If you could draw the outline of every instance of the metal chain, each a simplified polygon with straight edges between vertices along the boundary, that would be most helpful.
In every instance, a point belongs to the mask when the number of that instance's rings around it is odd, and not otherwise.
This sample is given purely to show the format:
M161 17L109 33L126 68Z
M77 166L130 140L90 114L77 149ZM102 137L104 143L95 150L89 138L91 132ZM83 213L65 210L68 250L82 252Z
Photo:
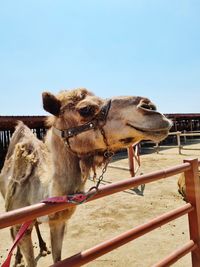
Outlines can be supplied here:
M105 173L106 173L108 165L111 159L113 154L112 152L112 155L110 154L106 161L106 162L102 170L102 172L100 176L99 175L98 180L96 186L95 186L98 191L98 188L100 184L103 179Z
M107 147L107 149L104 153L104 158L105 156L106 160L104 167L103 167L101 175L98 178L98 180L96 185L95 187L97 191L100 184L103 179L103 177L105 173L107 170L108 165L111 159L114 154L115 153L109 150L109 146L107 140L104 129L103 128L102 126L100 129L100 131L103 137L104 142ZM96 172L94 175L96 179Z

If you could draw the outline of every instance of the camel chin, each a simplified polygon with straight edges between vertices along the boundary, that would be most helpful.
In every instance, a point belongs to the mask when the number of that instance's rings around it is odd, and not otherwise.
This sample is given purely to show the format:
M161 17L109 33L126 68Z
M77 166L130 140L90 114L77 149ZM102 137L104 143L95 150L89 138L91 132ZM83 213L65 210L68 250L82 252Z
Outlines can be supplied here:
M144 136L143 137L144 140L150 140L156 143L158 143L165 139L168 135L169 131L168 130L158 131L160 130L153 132L146 131L148 132L143 132Z

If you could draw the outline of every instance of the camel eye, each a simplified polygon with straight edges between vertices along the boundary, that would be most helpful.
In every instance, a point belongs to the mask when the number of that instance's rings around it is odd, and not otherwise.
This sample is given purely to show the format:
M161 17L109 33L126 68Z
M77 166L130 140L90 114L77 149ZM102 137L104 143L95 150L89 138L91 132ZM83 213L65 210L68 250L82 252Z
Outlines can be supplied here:
M79 112L82 117L86 117L93 116L95 113L95 108L92 106L87 106L85 107L84 107L80 109L79 108Z

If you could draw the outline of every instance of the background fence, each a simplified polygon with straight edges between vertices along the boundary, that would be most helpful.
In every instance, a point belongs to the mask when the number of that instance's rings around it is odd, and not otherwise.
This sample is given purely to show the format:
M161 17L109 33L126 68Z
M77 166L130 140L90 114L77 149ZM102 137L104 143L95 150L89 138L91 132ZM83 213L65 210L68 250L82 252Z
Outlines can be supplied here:
M199 137L200 135L200 131L192 132L184 132L184 133L177 131L179 132L171 132L167 135L170 136L174 136L176 137L176 141L177 145L173 146L172 145L168 146L162 146L165 148L169 147L167 148L177 147L179 155L180 153L181 155L181 150L194 150L194 148L188 148L188 147L186 148L183 144L184 141L185 146L187 142L187 137L193 137L191 138ZM159 151L161 147L161 146L158 142L156 145L156 152L159 153ZM195 150L200 150L200 146L199 148L195 148ZM182 140L181 142L181 137L184 137L183 142Z

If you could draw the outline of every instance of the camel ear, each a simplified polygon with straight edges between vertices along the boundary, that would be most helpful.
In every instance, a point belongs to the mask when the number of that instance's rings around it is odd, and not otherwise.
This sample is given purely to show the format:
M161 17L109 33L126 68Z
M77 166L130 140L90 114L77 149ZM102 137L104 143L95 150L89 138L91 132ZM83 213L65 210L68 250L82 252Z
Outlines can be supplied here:
M48 92L43 92L42 94L43 104L43 108L48 112L56 116L58 116L60 114L61 102L52 94Z

